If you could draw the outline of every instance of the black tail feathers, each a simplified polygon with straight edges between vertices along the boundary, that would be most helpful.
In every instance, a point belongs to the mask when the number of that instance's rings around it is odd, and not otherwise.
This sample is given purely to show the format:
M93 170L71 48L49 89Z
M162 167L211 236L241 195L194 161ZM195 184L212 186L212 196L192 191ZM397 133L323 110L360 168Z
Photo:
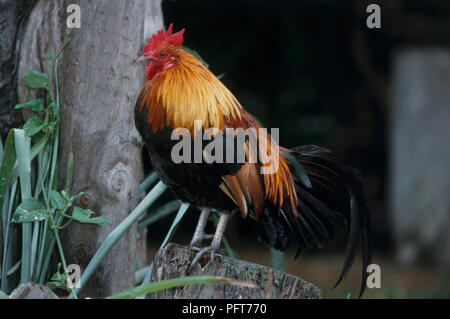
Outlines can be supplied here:
M312 145L293 148L291 152L282 153L290 162L294 178L298 198L297 215L296 217L287 203L280 211L267 205L259 221L259 236L262 241L276 249L284 250L293 238L298 244L298 254L305 248L316 246L321 247L325 242L333 239L336 232L343 230L348 231L348 241L346 255L340 276L333 288L339 284L350 268L355 257L359 241L362 248L362 280L359 297L363 294L366 286L367 276L367 267L371 261L371 227L369 213L362 187L361 176L358 170L354 168L344 159L324 148Z

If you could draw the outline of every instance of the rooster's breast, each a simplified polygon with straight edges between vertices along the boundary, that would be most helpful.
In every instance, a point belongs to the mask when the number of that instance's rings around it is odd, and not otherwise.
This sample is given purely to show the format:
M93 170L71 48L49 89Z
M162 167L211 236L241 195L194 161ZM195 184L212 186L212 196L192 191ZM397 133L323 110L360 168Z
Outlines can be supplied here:
M240 167L233 164L224 164L214 163L208 164L203 161L199 163L188 162L176 163L172 160L172 148L181 141L171 139L173 129L171 126L167 126L162 129L153 132L151 124L147 122L147 110L145 109L141 112L136 106L135 113L135 123L138 131L144 140L153 168L161 179L179 200L201 207L208 207L223 210L230 210L236 207L233 201L224 193L220 190L219 186L222 182L222 175L234 174L238 171ZM194 143L191 139L191 154L193 159L194 149Z

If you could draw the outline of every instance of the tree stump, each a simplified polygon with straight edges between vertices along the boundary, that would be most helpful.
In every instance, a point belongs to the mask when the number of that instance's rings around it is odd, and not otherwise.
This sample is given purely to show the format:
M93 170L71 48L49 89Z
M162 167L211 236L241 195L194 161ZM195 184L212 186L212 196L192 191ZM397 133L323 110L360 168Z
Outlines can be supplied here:
M203 259L189 276L219 276L252 283L258 286L258 288L252 288L223 284L193 285L167 289L149 294L149 298L156 299L255 299L261 298L280 299L318 299L322 297L322 292L315 285L295 276L264 266L216 254L213 261L209 261L209 253ZM186 247L170 243L158 252L155 258L151 281L157 281L187 276L186 271L197 252Z
M53 292L49 287L40 284L36 284L32 282L21 284L21 285L14 290L11 294L9 298L12 299L59 299L59 297L55 294Z

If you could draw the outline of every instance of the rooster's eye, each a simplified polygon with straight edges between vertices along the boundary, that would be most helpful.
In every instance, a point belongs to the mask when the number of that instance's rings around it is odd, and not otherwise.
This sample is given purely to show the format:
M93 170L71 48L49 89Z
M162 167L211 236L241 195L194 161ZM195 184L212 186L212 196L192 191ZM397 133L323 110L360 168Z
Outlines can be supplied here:
M166 56L166 52L165 51L161 51L159 54L160 58L164 58Z

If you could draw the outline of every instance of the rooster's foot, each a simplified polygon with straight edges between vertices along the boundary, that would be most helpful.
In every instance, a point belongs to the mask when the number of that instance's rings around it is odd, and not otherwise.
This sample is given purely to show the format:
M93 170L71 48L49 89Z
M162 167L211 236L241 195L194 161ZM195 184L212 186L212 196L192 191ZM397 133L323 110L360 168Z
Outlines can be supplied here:
M208 253L210 254L210 261L213 261L215 257L215 253L219 251L220 246L210 245L212 246L202 248L196 247L192 247L191 249L198 251L198 252L192 261L188 269L187 273L192 273L192 272L197 264L201 260L202 256Z

